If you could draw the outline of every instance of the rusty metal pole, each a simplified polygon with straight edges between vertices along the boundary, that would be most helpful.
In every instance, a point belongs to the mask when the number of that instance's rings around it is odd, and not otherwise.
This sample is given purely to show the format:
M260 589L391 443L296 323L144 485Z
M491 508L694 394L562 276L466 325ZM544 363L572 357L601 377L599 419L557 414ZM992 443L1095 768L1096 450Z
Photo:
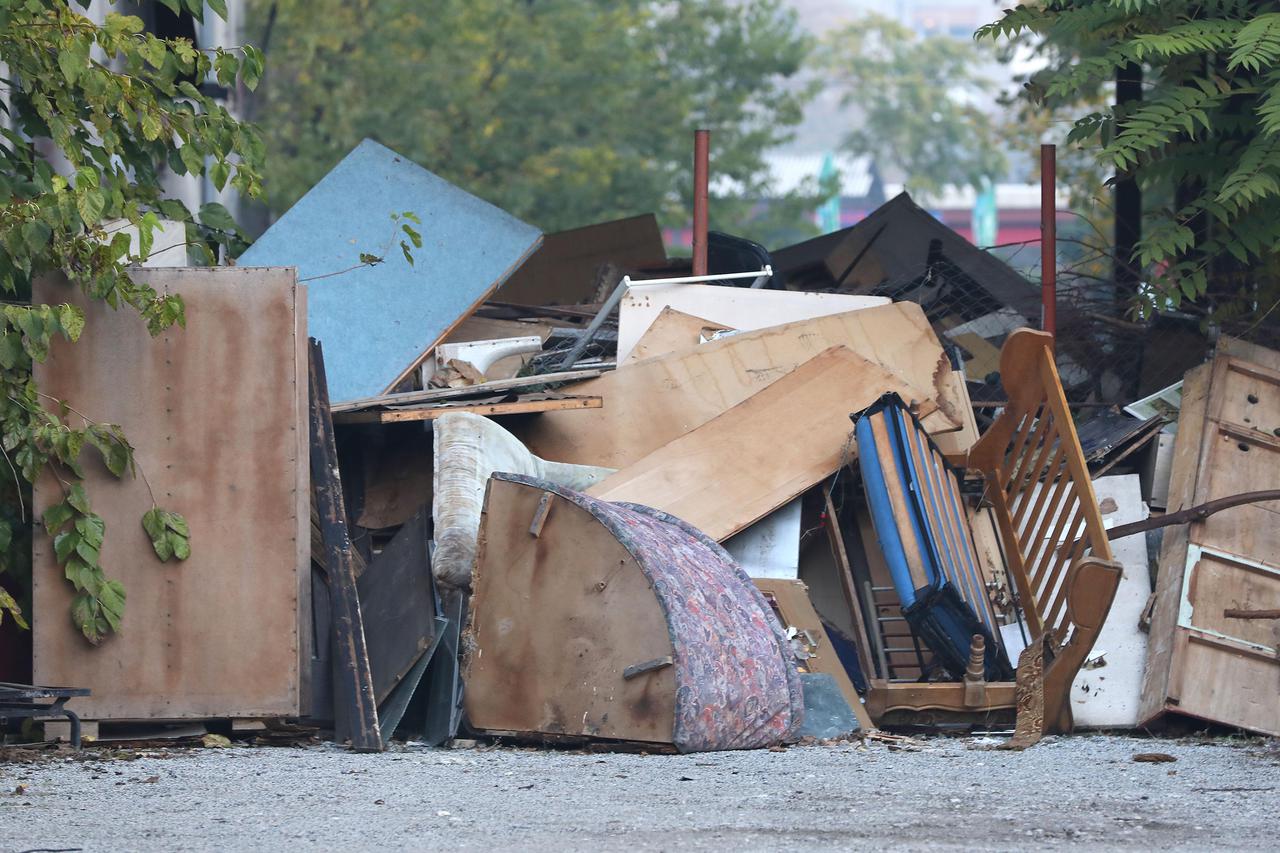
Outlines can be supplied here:
M692 271L695 276L708 275L707 248L708 214L709 150L710 131L703 129L695 130L694 145L694 190L693 213L692 258Z
M1041 264L1042 286L1042 329L1051 334L1056 334L1056 146L1052 144L1041 144L1041 218L1042 240Z

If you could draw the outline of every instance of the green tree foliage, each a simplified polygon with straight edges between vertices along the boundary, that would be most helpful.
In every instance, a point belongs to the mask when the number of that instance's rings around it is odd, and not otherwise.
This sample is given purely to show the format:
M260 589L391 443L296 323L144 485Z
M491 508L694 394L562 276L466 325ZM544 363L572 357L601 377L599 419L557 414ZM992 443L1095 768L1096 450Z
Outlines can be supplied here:
M1140 313L1160 304L1202 310L1212 322L1259 323L1276 304L1278 259L1275 247L1280 236L1280 4L1221 0L1182 2L1178 0L1062 0L1041 5L1018 6L978 32L979 38L1036 40L1049 65L1031 77L1026 96L1045 109L1059 109L1107 94L1118 69L1135 64L1143 69L1144 99L1127 107L1105 106L1077 116L1067 141L1092 146L1099 162L1108 172L1137 179L1150 203L1142 238L1129 261L1147 270L1154 287L1134 296Z
M119 425L103 424L42 393L32 378L32 364L44 360L55 337L75 342L85 326L84 312L72 305L31 304L32 280L61 273L91 298L142 314L152 334L185 321L181 299L132 280L127 266L147 256L160 217L187 222L191 244L208 256L219 244L234 248L238 240L231 218L219 204L206 205L194 218L179 201L165 198L160 179L165 170L209 176L219 189L228 184L250 197L260 192L262 140L195 85L212 76L224 85L254 85L262 72L262 56L252 48L201 50L185 39L162 40L144 32L140 18L110 12L101 27L79 11L89 0L0 0L0 287L6 300L0 313L0 512L0 577L12 590L30 583L30 485L43 476L61 488L63 500L46 508L41 521L75 594L71 616L78 629L95 645L120 626L126 598L121 584L109 578L99 558L106 530L81 481L87 464L100 464L117 477L136 475L132 449ZM190 533L180 514L155 507L141 521L160 559L186 558ZM102 227L105 221L124 219L138 228L138 254L132 254L128 235ZM0 614L23 620L16 596L0 587ZM160 0L174 12L204 13L201 0ZM223 1L208 6L225 15Z
M994 52L975 44L942 35L921 36L890 18L871 14L828 36L822 49L820 64L827 74L828 84L842 92L845 104L854 106L861 115L856 127L847 137L846 147L855 154L871 154L881 166L892 165L904 173L908 189L935 192L948 185L980 187L983 177L994 180L1004 175L1006 165L997 128L981 101L994 86L981 72L982 62L995 60Z
M270 57L270 67L253 109L273 152L268 168L271 209L283 212L364 137L373 137L472 192L549 231L652 210L669 226L687 223L691 199L692 129L712 128L712 178L733 180L744 198L761 197L761 153L786 139L809 95L791 81L810 47L779 0L687 0L678 4L645 0L260 0L252 5L254 34ZM725 200L712 204L713 227L731 231L754 217L750 203Z

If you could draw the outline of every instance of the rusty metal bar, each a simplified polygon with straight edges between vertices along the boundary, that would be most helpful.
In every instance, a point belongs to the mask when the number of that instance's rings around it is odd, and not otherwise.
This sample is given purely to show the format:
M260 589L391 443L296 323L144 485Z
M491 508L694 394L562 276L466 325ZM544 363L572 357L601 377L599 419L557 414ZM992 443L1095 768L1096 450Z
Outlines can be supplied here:
M1042 247L1041 256L1042 294L1042 329L1051 334L1056 334L1056 146L1052 144L1041 144L1041 209Z
M692 271L694 276L705 276L708 270L707 251L709 167L709 148L710 130L700 129L695 131L694 144L694 181L692 256Z

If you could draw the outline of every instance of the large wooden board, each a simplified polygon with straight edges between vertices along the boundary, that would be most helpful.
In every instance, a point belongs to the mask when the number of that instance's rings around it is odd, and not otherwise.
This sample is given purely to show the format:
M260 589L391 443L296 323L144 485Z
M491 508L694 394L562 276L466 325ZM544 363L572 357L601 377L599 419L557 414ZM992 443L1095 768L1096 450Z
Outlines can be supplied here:
M733 408L592 486L587 493L612 502L626 501L650 506L673 514L721 542L834 473L854 454L850 413L865 408L886 392L909 393L902 378L842 347L831 347ZM779 441L778 428L784 423L795 438Z
M710 284L689 284L647 285L637 281L623 297L619 306L618 361L624 360L645 332L664 309L668 307L736 329L753 330L890 303L887 297L795 291L754 289Z
M622 675L628 666L673 655L666 619L642 569L622 544L583 508L553 496L542 505L544 491L531 486L491 478L486 497L473 582L465 675L467 715L471 726L482 731L595 737L670 744L674 729L675 678L672 666L627 681Z
M550 460L622 468L728 410L831 346L845 346L858 355L900 374L911 391L903 397L920 402L935 400L940 410L925 421L931 431L956 429L960 421L961 403L950 380L950 365L920 307L911 303L895 303L731 336L664 356L621 367L610 374L563 389L567 393L602 396L603 409L543 414L522 427L521 436L532 452Z
M87 301L63 280L41 280L34 289L37 302L82 304L88 317L84 334L77 344L55 343L47 362L35 367L41 389L94 419L122 424L151 488L140 478L117 481L86 452L87 489L107 528L102 560L109 576L120 579L128 595L122 630L95 649L72 626L68 610L73 593L55 559L50 539L38 530L34 541L34 674L38 683L89 687L93 694L73 706L90 719L288 716L300 713L300 656L309 661L310 649L298 626L310 624L309 531L306 416L305 307L291 269L236 268L147 270L134 275L160 290L183 295L188 323L151 338L137 313ZM160 505L185 514L191 528L192 554L185 562L159 563L139 520L152 504L151 491ZM35 489L36 515L61 497L56 483L46 478Z

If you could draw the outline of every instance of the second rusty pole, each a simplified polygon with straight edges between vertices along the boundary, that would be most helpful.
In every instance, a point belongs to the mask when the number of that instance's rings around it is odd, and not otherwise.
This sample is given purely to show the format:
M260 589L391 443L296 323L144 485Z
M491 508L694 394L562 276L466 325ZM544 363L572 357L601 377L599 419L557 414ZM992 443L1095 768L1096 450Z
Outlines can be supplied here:
M1041 264L1042 286L1042 329L1051 334L1056 334L1056 146L1052 144L1041 144L1041 215L1042 241Z
M707 244L708 218L709 146L710 131L703 129L695 130L693 182L694 186L692 250L692 273L696 276L708 275Z

